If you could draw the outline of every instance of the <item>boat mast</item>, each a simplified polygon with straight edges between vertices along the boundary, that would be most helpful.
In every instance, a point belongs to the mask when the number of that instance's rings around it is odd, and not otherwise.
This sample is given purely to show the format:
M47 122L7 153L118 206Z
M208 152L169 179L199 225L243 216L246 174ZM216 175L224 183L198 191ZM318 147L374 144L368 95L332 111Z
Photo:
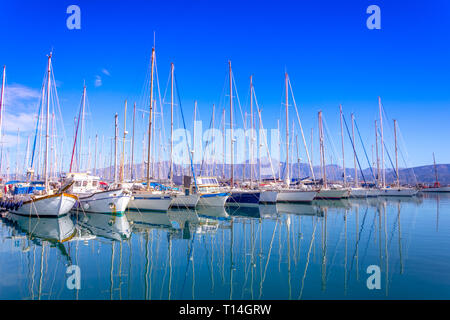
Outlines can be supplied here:
M173 122L174 116L173 112L174 100L174 65L175 64L171 63L171 117L170 138L170 165L169 169L170 175L170 183L172 186L173 182Z
M286 175L285 182L288 187L290 183L289 160L289 129L288 108L288 75L286 71L285 74L285 103L286 123Z
M397 128L397 122L394 118L393 123L394 121L394 132L395 144L395 148L396 166L396 171L397 187L400 187L399 177L398 162L398 154L397 137L397 132L396 134Z
M436 187L439 187L438 174L436 164L434 151L433 154L433 160L435 173L436 183L435 182Z
M196 115L197 113L197 101L194 101L194 115L193 132L193 147L191 151L193 161L195 161L194 158L196 144L195 146L196 139L195 132ZM192 171L191 173L192 177L194 174L193 170L194 172L195 169L193 164L190 171Z
M378 145L378 131L377 120L375 120L375 129L376 147L376 152L377 170L377 184L379 187L380 183L380 164L379 160Z
M223 153L222 174L223 179L225 179L225 171L226 153L226 146L225 141L226 137L225 130L225 120L226 122L225 115L225 108L223 108L222 121L222 136L223 144L222 142L223 148Z
M346 187L347 183L345 167L345 161L344 144L343 125L343 118L342 105L339 106L340 112L340 119L341 135L342 153L343 172L343 177L344 187Z
M147 162L147 176L146 183L147 181L146 189L150 191L150 168L151 146L151 141L152 125L153 103L153 84L154 70L154 66L155 50L153 46L152 50L151 63L151 70L150 91L150 100L149 121L148 139Z
M252 74L250 77L250 123L251 127L250 130L251 134L250 141L250 187L252 190L253 186L253 163L254 159L253 155L254 147L253 142L254 144L254 130L253 125L254 127L253 120L253 91Z
M6 66L3 66L2 84L0 96L0 144L2 141L2 127L3 113L4 95L5 88Z
M382 108L381 105L381 97L378 97L379 103L379 109L380 121L381 139L381 151L382 155L381 159L382 181L382 186L384 189L386 182L385 178L384 159L384 145L383 126Z
M126 124L127 106L127 100L125 100L124 115L124 124L123 137L122 150L121 159L120 178L120 179L121 184L124 180L124 166L125 148L126 135L127 133L126 128Z
M114 145L114 182L116 185L118 181L117 172L117 158L118 140L118 115L116 112L115 117L115 126Z
M45 186L45 191L47 194L49 190L48 171L48 164L49 142L49 114L50 104L49 106L50 100L50 92L51 70L51 61L52 53L50 53L48 57L48 61L47 88L46 114L46 121L45 154L44 176Z
M326 170L326 166L324 152L324 139L323 135L322 118L322 111L319 111L318 117L319 119L319 140L320 144L319 146L320 150L321 164L322 168L323 186L325 188L327 188Z
M353 147L354 163L354 170L355 174L354 187L357 188L359 184L358 179L357 165L356 154L355 146L356 140L355 142L354 125L354 115L352 112L351 116L352 132L352 136L353 144L352 142Z
M86 85L83 86L82 105L82 110L81 117L80 122L81 120L80 127L80 140L79 155L78 166L78 170L81 171L82 165L81 167L82 161L82 142L84 122L85 108L86 89Z
M133 111L133 125L132 140L132 144L131 148L132 148L131 152L131 156L130 177L131 181L133 181L134 159L134 148L135 130L135 120L136 106L136 102L134 102Z
M98 138L98 134L96 134L95 137L95 144L94 161L94 166L93 175L97 175L97 152Z
M230 97L230 140L231 150L230 155L231 155L230 180L230 186L233 187L234 185L234 160L233 139L233 106L232 85L232 74L231 61L229 61L229 77Z

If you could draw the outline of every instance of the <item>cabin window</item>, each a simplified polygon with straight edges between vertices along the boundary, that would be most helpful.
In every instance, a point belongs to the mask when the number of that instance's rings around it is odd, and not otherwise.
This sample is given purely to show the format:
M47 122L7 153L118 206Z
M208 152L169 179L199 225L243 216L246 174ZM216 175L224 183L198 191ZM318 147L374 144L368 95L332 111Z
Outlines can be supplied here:
M83 185L84 187L87 186L88 181L87 183L87 181L83 181Z
M81 182L80 181L76 181L75 184L76 187L80 187L81 186Z
M96 187L98 183L97 181L93 181L92 184L92 186Z

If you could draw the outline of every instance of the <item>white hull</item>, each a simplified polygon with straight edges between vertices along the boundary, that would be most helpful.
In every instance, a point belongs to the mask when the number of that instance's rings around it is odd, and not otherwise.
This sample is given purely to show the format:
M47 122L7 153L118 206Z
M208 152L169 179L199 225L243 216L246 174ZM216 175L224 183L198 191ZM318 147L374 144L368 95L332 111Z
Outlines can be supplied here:
M219 193L217 194L202 194L198 202L198 206L223 207L224 207L225 204L229 196L229 193Z
M125 239L129 239L131 235L131 228L125 214L107 214L87 213L87 214L80 216L79 223L82 227L87 229L93 234L97 236L119 241Z
M416 189L404 188L384 188L386 189L381 189L381 195L384 196L412 196L416 195L418 191Z
M169 209L172 199L169 195L161 193L153 192L140 192L134 194L128 205L128 209L134 210L145 211L166 211Z
M339 199L348 198L349 196L350 191L347 189L321 189L317 194L315 198L316 199L320 200L321 199Z
M58 217L67 214L72 208L76 202L77 198L76 196L71 195L63 193L64 194L53 195L47 196L37 197L33 200L25 201L21 207L16 210L12 208L10 211L16 214L34 217Z
M131 194L125 193L123 189L117 189L101 192L97 192L87 196L79 196L79 201L81 209L86 212L99 213L121 213L125 212L131 198Z
M277 202L312 202L312 201L315 197L317 193L318 192L312 191L304 191L292 189L288 189L284 190L280 190L277 197Z
M57 218L47 218L29 217L13 214L12 213L7 217L9 218L17 223L20 228L29 233L34 237L52 241L63 242L67 241L73 238L75 234L76 229L74 224L69 215Z
M450 192L450 186L446 186L446 187L427 188L420 190L423 192Z
M350 191L350 197L353 198L363 198L367 197L368 191L367 193L367 189L361 188L351 188Z
M259 202L262 203L277 203L278 191L266 190L262 190L260 196Z
M173 197L170 205L171 207L186 208L195 208L198 202L199 202L200 196L199 194L192 194L188 195L180 194L173 194Z
M367 197L377 197L381 195L381 191L378 189L368 189L367 192Z

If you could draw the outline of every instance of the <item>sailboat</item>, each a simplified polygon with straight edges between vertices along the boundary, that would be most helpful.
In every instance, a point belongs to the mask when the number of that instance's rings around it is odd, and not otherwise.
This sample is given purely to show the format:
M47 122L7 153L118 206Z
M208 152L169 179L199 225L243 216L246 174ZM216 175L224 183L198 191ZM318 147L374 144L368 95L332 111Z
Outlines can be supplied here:
M333 199L335 200L338 199L348 198L350 193L349 189L345 188L335 187L329 187L327 183L326 170L325 154L324 143L323 129L322 120L322 111L319 111L318 115L319 121L319 133L320 151L321 163L323 182L323 186L318 192L314 199L316 200Z
M151 64L150 93L150 101L149 124L148 137L147 160L146 166L147 172L146 183L145 190L134 190L132 198L127 207L132 210L148 210L165 211L169 209L172 201L172 196L164 191L153 190L151 187L150 171L152 126L153 108L153 81L154 75L155 53L155 49L152 47Z
M433 161L434 165L435 177L436 180L433 186L424 188L420 191L425 192L450 192L450 186L441 186L441 185L438 179L438 175L436 163L435 158L434 152L433 154Z
M9 200L15 204L10 207L10 211L16 214L21 215L44 217L57 217L65 215L71 210L78 198L74 195L66 193L67 187L56 190L50 188L49 169L49 127L50 105L50 90L52 75L51 63L52 53L48 55L47 77L46 94L45 103L46 101L46 113L45 111L46 121L45 148L44 177L44 191L38 194L10 195ZM42 99L42 107L44 104L44 99ZM33 176L29 176L30 180Z
M233 135L233 75L231 65L231 61L228 62L229 68L229 72L230 106L230 145L231 157L230 180L230 190L231 194L227 200L227 204L232 205L236 205L240 206L244 205L257 206L260 200L260 196L261 192L258 190L245 189L237 187L235 184L234 175L234 141L235 139Z
M295 189L290 187L290 180L289 147L289 115L288 111L289 103L289 85L288 87L289 79L287 71L285 74L285 106L286 128L286 166L285 187L279 190L277 197L277 202L311 203L318 193L314 190L309 190L302 184L299 189Z
M71 160L69 171L63 178L63 183L70 185L67 192L78 196L78 201L76 206L85 212L98 213L121 213L125 211L131 198L131 192L120 186L114 186L106 190L100 185L100 177L90 174L90 172L72 172L78 133L78 126L81 122L81 127L79 141L80 148L79 153L78 167L80 170L82 163L81 156L83 137L83 124L86 101L86 86L83 87L82 102L79 114L77 127L75 134ZM126 102L125 104L125 115L126 113Z
M183 191L171 191L172 200L170 204L171 207L186 208L195 208L199 201L200 195L197 191L196 184L192 188L191 184L190 177L185 177L184 186ZM170 149L170 159L169 176L170 184L173 185L173 130L174 108L173 110L174 102L174 65L175 64L171 63L171 115L170 142L171 140ZM194 177L195 175L193 171Z
M397 134L396 132L397 130L397 122L394 118L394 126L395 148L395 156L396 166L395 170L396 176L396 182L392 187L388 186L381 189L381 195L384 196L413 196L417 194L418 190L409 187L405 187L400 185L399 175L398 160ZM383 145L383 140L382 142L382 147Z

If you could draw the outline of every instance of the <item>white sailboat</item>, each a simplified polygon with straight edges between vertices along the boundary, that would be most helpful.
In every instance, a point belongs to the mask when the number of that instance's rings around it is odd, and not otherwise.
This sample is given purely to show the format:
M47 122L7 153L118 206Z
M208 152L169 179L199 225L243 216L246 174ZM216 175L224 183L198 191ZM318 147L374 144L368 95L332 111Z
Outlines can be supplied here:
M286 188L283 188L278 191L277 202L307 203L311 203L318 193L314 190L309 190L304 186L302 184L301 188L295 189L290 187L290 176L289 153L289 115L288 111L289 103L289 78L287 72L285 74L285 106L286 128L286 175L285 180Z
M349 197L350 191L348 188L342 187L336 185L328 186L327 182L326 169L325 155L324 142L323 130L322 119L322 111L319 111L318 115L319 121L319 133L320 151L321 163L323 182L323 186L317 193L314 199L317 200L326 200L331 199L333 200L347 198Z
M46 95L46 113L45 111L46 121L45 148L44 177L45 191L41 194L30 194L15 196L12 199L16 204L10 211L16 214L21 215L44 217L58 217L67 214L71 209L77 200L77 196L66 193L64 189L56 190L50 189L49 180L49 172L48 168L49 162L49 126L50 104L50 90L52 75L51 63L52 53L51 52L48 56ZM44 102L42 98L42 106Z
M164 211L168 210L172 202L172 198L170 194L163 191L152 190L151 185L150 172L151 150L152 123L153 111L153 83L154 75L155 53L155 49L152 47L151 64L150 93L149 120L148 140L147 157L146 185L144 190L133 191L133 196L129 203L128 208L132 210L147 211L151 210Z
M397 122L398 121L394 120L394 128L395 146L395 150L396 166L395 170L396 174L396 182L392 187L390 186L385 187L381 189L381 195L384 196L415 196L418 192L418 190L409 187L405 187L400 185L399 175L398 162L398 156L397 137L396 130L397 126ZM383 147L383 142L382 145Z

